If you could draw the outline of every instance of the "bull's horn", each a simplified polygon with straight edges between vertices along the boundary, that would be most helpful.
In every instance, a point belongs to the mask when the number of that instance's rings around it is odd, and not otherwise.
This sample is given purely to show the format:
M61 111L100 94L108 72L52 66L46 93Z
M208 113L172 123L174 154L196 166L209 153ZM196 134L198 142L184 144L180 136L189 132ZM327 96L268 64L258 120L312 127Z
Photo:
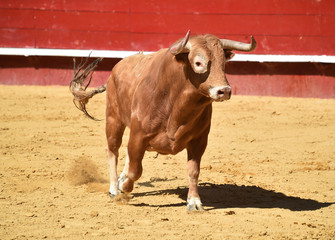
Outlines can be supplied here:
M191 49L191 44L188 42L190 34L190 30L189 29L185 37L181 40L173 44L170 48L170 50L171 54L176 55L181 53L185 53L190 51Z
M220 39L224 49L235 50L241 51L245 51L247 52L252 51L256 48L257 44L253 36L251 36L251 43L244 43L236 41L224 39Z

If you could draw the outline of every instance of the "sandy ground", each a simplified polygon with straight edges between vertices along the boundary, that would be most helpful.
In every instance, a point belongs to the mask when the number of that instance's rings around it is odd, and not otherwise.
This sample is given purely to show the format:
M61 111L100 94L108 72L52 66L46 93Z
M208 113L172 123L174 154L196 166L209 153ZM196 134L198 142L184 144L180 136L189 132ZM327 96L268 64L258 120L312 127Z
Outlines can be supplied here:
M335 100L234 96L227 102L214 104L214 113L208 147L202 161L200 181L200 193L206 212L188 213L185 205L188 182L186 171L186 152L174 156L165 156L149 153L145 155L143 176L136 184L132 195L128 202L124 199L114 202L108 196L108 174L105 149L104 121L96 122L87 118L73 106L71 95L66 87L0 86L0 144L1 148L0 177L0 239L335 239ZM90 101L88 108L95 117L104 118L105 93ZM126 132L120 154L120 173L124 163L128 132Z

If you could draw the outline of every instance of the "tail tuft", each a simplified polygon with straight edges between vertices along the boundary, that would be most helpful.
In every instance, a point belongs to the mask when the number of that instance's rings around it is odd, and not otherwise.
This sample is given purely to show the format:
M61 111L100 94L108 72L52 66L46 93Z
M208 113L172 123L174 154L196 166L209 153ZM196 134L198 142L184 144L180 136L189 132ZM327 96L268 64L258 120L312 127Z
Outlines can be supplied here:
M87 116L93 120L100 121L89 114L86 109L86 105L91 97L97 94L106 91L106 84L94 89L90 91L85 91L91 82L92 76L94 70L102 59L103 58L99 58L88 64L89 60L89 56L83 63L82 60L77 68L76 63L76 58L73 59L74 65L74 75L72 80L71 80L69 88L74 97L73 101L76 107L83 112Z

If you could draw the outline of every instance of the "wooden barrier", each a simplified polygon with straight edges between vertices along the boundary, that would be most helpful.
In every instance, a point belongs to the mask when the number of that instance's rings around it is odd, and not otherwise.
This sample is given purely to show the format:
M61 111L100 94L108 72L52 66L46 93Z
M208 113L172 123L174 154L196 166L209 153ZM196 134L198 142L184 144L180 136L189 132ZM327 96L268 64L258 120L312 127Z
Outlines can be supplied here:
M1 0L0 5L0 49L13 49L17 51L28 48L37 49L52 49L59 52L63 50L91 50L154 51L170 45L185 34L189 28L192 34L212 33L219 37L248 42L252 34L259 44L250 63L251 58L229 63L227 67L228 75L235 94L335 98L335 70L333 58L335 54L335 0L301 0L297 1L287 0L213 0L209 1L197 0L125 0L121 1L99 0L84 1L80 0L65 0L61 1L43 0ZM24 56L8 53L0 56L0 84L31 84L46 85L53 84L67 85L72 75L72 58L61 55L41 56ZM120 58L106 59L96 73L94 84L98 85L105 82L112 68ZM263 60L271 58L271 55L279 55L273 60ZM296 60L290 55L298 55Z

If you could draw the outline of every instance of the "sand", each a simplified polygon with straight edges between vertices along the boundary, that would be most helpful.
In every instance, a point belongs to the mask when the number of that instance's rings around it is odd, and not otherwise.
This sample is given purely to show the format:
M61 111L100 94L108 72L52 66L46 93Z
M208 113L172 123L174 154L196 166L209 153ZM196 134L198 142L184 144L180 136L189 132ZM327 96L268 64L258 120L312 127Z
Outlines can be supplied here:
M144 170L131 195L124 195L113 201L108 197L109 179L106 158L104 129L105 121L96 122L87 118L74 107L68 87L50 86L0 86L1 99L0 104L0 207L0 239L335 239L335 100L307 99L242 96L233 96L230 101L214 104L212 127L206 152L203 157L200 178L200 191L205 211L188 213L186 207L186 200L188 185L185 150L178 155L158 156L154 153L146 153L143 163ZM96 117L103 119L105 108L105 94L99 94L88 104L88 111ZM124 166L128 134L126 130L120 152L119 174Z

